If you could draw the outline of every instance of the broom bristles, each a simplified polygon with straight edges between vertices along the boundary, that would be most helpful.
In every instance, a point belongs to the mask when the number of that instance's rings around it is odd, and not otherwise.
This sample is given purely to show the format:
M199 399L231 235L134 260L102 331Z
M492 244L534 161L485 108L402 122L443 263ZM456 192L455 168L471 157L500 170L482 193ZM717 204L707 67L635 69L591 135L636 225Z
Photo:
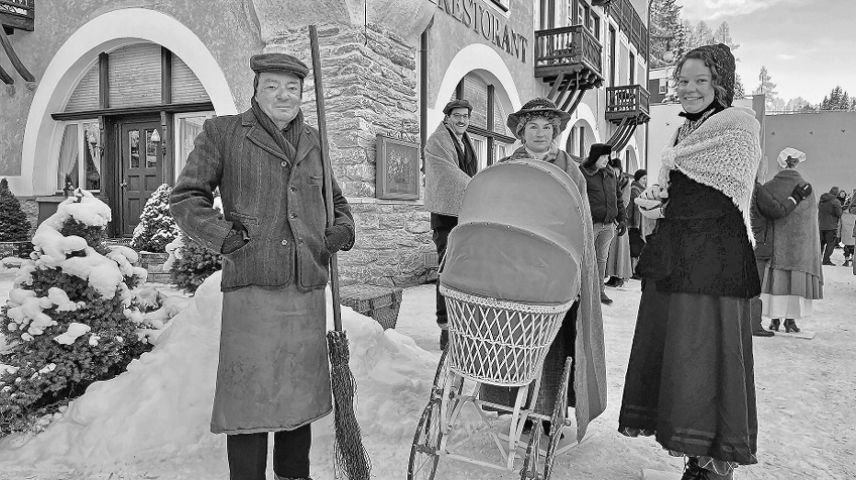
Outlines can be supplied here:
M349 366L349 356L348 341L344 332L330 331L328 335L328 340L331 363L331 382L334 404L335 456L337 465L348 480L370 480L371 462L362 442L360 428L356 418L354 403L356 391L356 382Z

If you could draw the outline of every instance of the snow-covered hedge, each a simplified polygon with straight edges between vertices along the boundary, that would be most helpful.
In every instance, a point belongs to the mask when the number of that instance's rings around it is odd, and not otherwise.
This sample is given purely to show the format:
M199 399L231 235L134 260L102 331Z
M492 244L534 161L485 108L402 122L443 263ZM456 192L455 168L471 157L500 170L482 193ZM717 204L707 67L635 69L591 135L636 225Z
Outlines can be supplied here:
M169 210L169 199L172 189L168 184L162 184L151 196L144 207L140 218L140 222L134 230L131 247L138 251L145 251L155 253L165 253L164 247L178 237L180 232Z
M212 274L222 268L222 262L221 255L214 253L182 233L179 238L180 245L174 252L174 259L172 259L170 272L172 283L181 289L189 293L194 293L201 284Z
M122 372L131 360L152 348L138 332L148 326L138 324L140 317L133 309L131 289L146 279L146 270L131 265L138 260L136 251L123 246L109 247L104 244L104 230L111 216L109 207L87 192L78 191L77 196L61 203L56 213L44 221L37 230L32 241L35 247L31 260L22 265L6 305L0 311L0 326L10 347L0 358L0 364L6 364L0 370L0 436L30 429L41 419L61 411L70 400L81 395L91 383L111 378Z

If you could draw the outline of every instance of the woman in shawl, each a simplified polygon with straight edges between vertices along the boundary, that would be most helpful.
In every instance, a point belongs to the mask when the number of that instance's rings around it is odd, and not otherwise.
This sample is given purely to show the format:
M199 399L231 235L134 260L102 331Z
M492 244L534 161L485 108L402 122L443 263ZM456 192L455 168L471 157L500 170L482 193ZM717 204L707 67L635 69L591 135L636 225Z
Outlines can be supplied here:
M568 405L575 407L578 440L582 439L588 423L602 413L606 405L606 378L603 329L599 295L602 280L599 276L594 247L590 209L582 208L584 220L580 228L584 229L583 266L580 297L564 318L562 325L545 358L536 412L551 416L562 377L565 360L569 355L574 358L574 367L568 390ZM568 113L558 109L550 100L537 98L524 104L520 110L508 116L507 126L523 144L508 157L503 158L499 162L524 158L532 158L556 164L570 176L580 193L583 205L588 205L586 182L575 161L565 152L557 147L556 139L571 118ZM513 406L518 389L483 385L480 394L481 399L504 405ZM549 433L549 423L544 430Z
M654 435L658 443L673 454L687 457L683 479L715 480L731 479L736 466L756 463L757 426L749 300L760 292L749 212L755 176L760 159L759 124L750 110L732 107L736 61L727 46L720 44L699 47L687 53L676 66L676 82L685 120L670 147L664 148L658 180L637 200L647 217L660 217L636 268L644 283L619 417L619 431L626 436Z
M771 318L770 330L778 331L783 318L786 332L800 332L795 320L811 317L813 300L822 298L822 271L821 262L817 253L820 249L818 230L817 200L814 194L810 194L796 207L792 213L773 222L773 252L764 272L762 287L762 315ZM765 189L780 201L784 201L795 187L806 182L796 169L798 164L805 160L805 154L788 146L777 159L782 170L764 185Z

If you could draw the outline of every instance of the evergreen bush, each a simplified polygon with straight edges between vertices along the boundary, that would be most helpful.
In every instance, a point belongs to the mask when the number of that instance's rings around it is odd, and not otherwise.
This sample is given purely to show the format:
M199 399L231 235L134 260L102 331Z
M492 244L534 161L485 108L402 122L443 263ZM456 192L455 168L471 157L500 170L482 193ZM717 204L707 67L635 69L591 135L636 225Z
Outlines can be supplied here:
M140 222L134 230L131 247L138 251L145 251L155 253L163 253L165 246L176 238L180 232L169 210L169 197L172 191L170 186L163 184L153 193L147 201L140 217Z
M22 210L19 200L14 195L9 188L7 179L3 178L0 182L0 241L5 242L10 242L27 241L31 224L26 215Z
M215 254L203 246L182 233L180 239L182 244L176 251L170 272L172 283L181 289L192 294L204 281L209 276L222 268L222 259L220 254Z
M138 325L132 321L131 290L145 279L145 270L131 265L137 260L137 253L126 247L107 247L104 243L104 230L110 218L110 208L84 191L76 199L69 199L61 203L56 213L42 223L33 238L35 249L31 260L22 266L5 307L0 310L0 325L11 347L0 356L0 363L9 366L0 370L0 436L41 428L54 415L64 410L69 401L81 395L90 384L118 376L131 361L152 348L138 334Z

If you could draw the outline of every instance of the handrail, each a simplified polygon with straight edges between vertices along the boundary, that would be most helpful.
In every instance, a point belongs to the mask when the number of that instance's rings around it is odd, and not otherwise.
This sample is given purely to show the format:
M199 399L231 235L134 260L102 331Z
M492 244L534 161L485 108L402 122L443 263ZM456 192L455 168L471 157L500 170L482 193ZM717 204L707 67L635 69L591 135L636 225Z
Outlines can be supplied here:
M582 63L598 73L602 72L602 47L594 35L581 25L575 25L545 30L539 30L535 32L535 67L546 67L578 63Z
M625 85L627 86L607 87L606 90L607 98L605 114L638 114L640 113L649 114L649 92L640 85Z

